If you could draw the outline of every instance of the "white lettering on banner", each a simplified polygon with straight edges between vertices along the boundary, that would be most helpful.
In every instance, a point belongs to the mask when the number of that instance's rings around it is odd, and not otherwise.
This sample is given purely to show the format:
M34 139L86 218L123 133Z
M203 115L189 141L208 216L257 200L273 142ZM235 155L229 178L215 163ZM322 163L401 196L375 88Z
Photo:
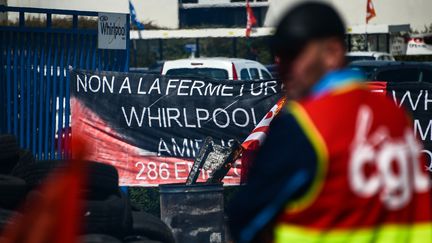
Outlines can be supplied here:
M414 192L426 192L430 185L429 179L425 172L423 173L419 156L421 147L417 142L412 132L407 130L404 136L398 139L391 138L387 127L379 127L375 131L371 131L373 118L373 114L370 107L364 105L359 109L356 126L356 133L351 148L351 157L349 163L349 178L350 186L356 195L363 197L370 197L378 195L385 206L390 210L396 210L402 208L407 205L410 201ZM368 165L372 166L376 168L376 172L370 176L366 176L363 168ZM393 165L397 166L399 173L394 172ZM413 164L413 168L408 168Z
M184 138L176 138L173 137L169 138L160 138L158 146L158 156L162 156L167 155L177 157L194 157L199 153L200 147L202 143L202 139ZM233 139L225 140L221 139L219 140L215 139L214 142L217 144L224 146L232 146L236 140Z
M162 127L162 118L160 110L160 108L157 108L156 111L157 109L157 116L151 116L151 109L146 109L148 110L148 126L151 127L152 127L152 120L154 120L158 121L158 125L160 125L157 127ZM154 111L155 109L152 109ZM144 114L144 111L143 112Z
M101 87L101 82L99 76L95 75L91 75L93 76L90 76L89 81L89 87L90 91L95 92L93 93L99 92L99 91ZM92 81L94 80L98 80L96 82ZM93 85L96 83L96 86Z
M80 86L81 86L85 93L86 91L87 93L87 75L84 76L84 83L83 81L80 76L80 75L77 74L76 77L77 84L76 82L77 90L78 94L80 91Z
M178 119L180 116L180 111L178 109L174 108L167 108L167 115L168 123L168 127L172 127L171 122L171 120L173 120L177 123L179 127L183 127L183 126ZM171 116L171 111L177 112L175 116Z
M130 110L129 116L129 120L124 107L123 105L121 108L126 122L129 127L132 127L132 121L134 116L136 123L138 127L141 127L143 122L144 116L146 111L144 108L139 119L136 110L134 109L136 108L132 106Z
M165 181L179 181L184 182L187 178L188 175L191 170L193 165L193 161L185 161L167 162L169 163L149 160L150 161L139 161L135 163L135 168L138 169L136 173L135 179L139 181L146 181L150 184L158 184ZM241 164L237 160L233 165L232 172L227 175L224 179L232 180L240 177L240 170ZM200 180L207 180L210 176L212 171L210 170L203 170L200 174Z
M146 93L146 91L143 91L141 87L142 85L143 78L141 76L138 83L137 95L138 94L140 94L145 95Z
M157 78L152 84L148 92L148 94L151 94L153 90L157 90L157 94L159 94L160 96L161 92L159 78Z
M169 79L168 82L166 89L166 91L165 95L168 95L170 92L171 87L173 89L177 88L176 87L176 86L171 84L174 82L178 82L180 80L176 79Z
M130 94L132 93L129 80L129 77L126 77L123 82L120 88L119 93L120 94L122 93L123 89L127 89L128 93Z
M418 91L414 92L417 93L415 98L413 95L409 90L405 91L405 92L400 100L398 100L396 95L397 91L393 90L392 92L393 100L396 105L400 107L406 103L408 103L411 110L414 111L421 109L425 111L429 111L429 105L432 104L432 99L429 98L429 91L427 90L421 90L417 92ZM420 101L423 97L424 101L422 104Z
M167 154L171 155L171 151L169 150L167 145L163 139L161 137L158 145L158 154L159 158L162 154Z
M251 86L250 91L253 96L257 96L261 95L263 88L263 82L262 84L261 82L259 87L254 87L254 85L252 82Z
M270 81L265 83L265 95L272 94L276 94L277 92L276 88L277 86L277 82L275 81ZM273 91L271 93L268 91L269 89Z
M222 88L222 93L221 91L222 96L233 96L233 93L228 93L233 91L229 91L229 90L233 90L233 87L231 86L224 85Z
M176 138L171 138L173 155L176 156L186 157L185 156L189 157L191 156L190 151L188 140L189 139L184 138L183 141L181 149L180 150L180 146L177 143L175 139Z
M179 169L180 165L187 166L187 163L185 162L179 162L174 164L175 166L175 177L176 179L185 180L188 178L186 177L180 177L179 174L183 172L188 172L188 170L183 170Z
M256 117L254 108L244 109L246 108L238 108L228 111L223 108L217 108L212 111L202 108L166 108L157 108L143 107L138 109L134 106L129 107L121 106L122 113L125 121L128 127L142 127L146 126L151 127L161 127L168 128L172 127L201 128L210 122L214 125L220 128L226 128L230 126L244 127L251 126L256 126Z
M205 87L205 83L202 81L200 81L196 80L198 81L194 81L191 87L190 94L191 96L195 95L194 92L194 90L197 90L197 94L200 94L198 95L203 96L203 92L202 94L201 88Z
M430 172L432 172L432 152L428 150L421 150L421 153L425 153L423 154L427 155L427 161L429 161L428 165L426 165L426 169Z
M166 87L162 86L160 78L156 78L149 86L149 87L145 85L146 81L144 77L137 78L128 76L120 77L118 82L121 83L120 87L115 86L116 76L97 75L77 74L76 77L76 86L77 92L104 93L132 94L145 95L151 94L164 95L189 96L218 96L225 97L242 96L246 93L249 93L253 96L265 95L266 96L279 93L277 89L278 85L277 81L255 82L251 82L246 84L242 84L239 89L235 89L235 86L228 84L221 84L207 83L203 81L195 80L169 79L166 83ZM403 103L407 96L411 103L412 101L411 95L406 93L401 103ZM432 102L432 100L428 99L426 95L425 106Z
M422 130L421 123L418 119L415 119L414 122L414 132L416 136L420 135L421 140L425 141L428 140L432 141L432 120L430 120L426 128Z
M184 85L184 83L190 83L193 81L189 80L181 80L179 85L177 95L180 96L188 96L188 93L187 92L185 93L182 92L182 89L188 89L188 86Z
M428 110L429 103L432 103L432 99L429 99L428 95L429 93L428 91L430 90L425 90L425 94L424 103L425 111L429 111Z
M198 128L201 128L201 121L206 121L210 118L209 113L210 112L206 109L197 108L196 110L197 124ZM201 114L203 113L206 115L202 116L199 114Z
M240 127L245 127L249 124L249 120L250 121L248 112L245 109L241 108L236 108L233 112L233 120L234 124ZM238 118L235 117L237 117L236 114L238 112L240 112L244 114L244 123L242 124L237 121Z
M216 125L221 128L225 128L229 126L230 122L230 118L228 114L225 109L219 108L217 108L213 113L213 120ZM221 119L218 120L218 116L219 118L222 117L218 115L222 114L226 115L224 117L226 121L225 124L221 123L219 123Z
M82 79L81 79L80 75L76 75L76 84L77 92L80 92L81 89L84 92L89 92L98 93L102 88L102 93L109 91L109 93L113 93L114 91L114 84L115 76L112 76L110 82L106 76L102 76L102 80L101 82L101 77L97 75L91 75L88 79L88 75L83 75L84 80Z
M167 180L170 178L170 174L169 167L167 163L162 163L150 162L146 164L143 162L137 162L135 165L136 168L140 168L139 172L137 173L136 180L155 180L159 179L163 180Z
M102 76L103 83L102 87L102 91L104 94L107 86L110 93L113 93L114 91L114 82L115 76L112 76L111 79L111 83L108 83L108 80L106 76Z

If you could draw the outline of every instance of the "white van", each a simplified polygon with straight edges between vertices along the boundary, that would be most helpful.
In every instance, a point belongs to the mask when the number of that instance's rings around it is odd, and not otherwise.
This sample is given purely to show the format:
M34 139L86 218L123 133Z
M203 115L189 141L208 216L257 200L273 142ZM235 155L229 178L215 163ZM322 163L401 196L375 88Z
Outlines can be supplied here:
M208 77L220 80L250 80L271 79L273 78L267 68L258 62L245 59L215 57L217 58L205 58L185 59L166 61L163 66L162 71L163 75L192 77Z
M348 63L355 61L395 61L395 59L391 54L383 52L367 52L357 51L355 52L348 52L346 55L346 56Z

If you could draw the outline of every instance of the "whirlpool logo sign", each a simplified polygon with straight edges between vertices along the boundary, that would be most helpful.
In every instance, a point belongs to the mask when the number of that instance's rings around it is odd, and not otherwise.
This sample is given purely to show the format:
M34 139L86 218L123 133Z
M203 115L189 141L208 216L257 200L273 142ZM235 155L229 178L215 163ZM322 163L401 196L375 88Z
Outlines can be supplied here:
M104 49L126 49L126 36L127 32L126 23L126 14L104 13L99 13L98 20L98 44L99 48Z

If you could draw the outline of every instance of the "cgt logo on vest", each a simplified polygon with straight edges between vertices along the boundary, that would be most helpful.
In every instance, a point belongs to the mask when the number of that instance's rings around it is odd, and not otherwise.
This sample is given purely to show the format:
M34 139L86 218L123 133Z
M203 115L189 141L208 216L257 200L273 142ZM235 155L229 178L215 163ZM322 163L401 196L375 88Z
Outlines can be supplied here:
M407 128L404 136L398 139L392 138L387 128L382 126L373 131L371 129L373 118L373 114L371 108L367 106L361 106L358 113L356 127L356 133L351 148L351 157L349 163L349 180L350 186L354 193L361 197L368 198L378 195L381 201L388 210L397 210L402 208L409 204L414 193L420 193L427 192L430 186L430 182L426 173L422 171L420 156L421 147L418 143L410 129ZM371 173L366 173L366 168L373 168Z

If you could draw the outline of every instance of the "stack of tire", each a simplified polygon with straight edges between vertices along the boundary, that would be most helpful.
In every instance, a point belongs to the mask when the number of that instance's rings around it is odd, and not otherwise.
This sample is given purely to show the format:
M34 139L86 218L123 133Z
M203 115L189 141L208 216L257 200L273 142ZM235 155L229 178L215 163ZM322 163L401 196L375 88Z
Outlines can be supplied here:
M119 178L117 170L111 165L88 161L86 187L82 188L81 199L84 206L83 219L83 234L80 238L80 242L111 242L174 243L174 237L169 228L158 218L131 207L130 201L119 188ZM66 161L58 160L35 161L30 151L20 150L14 137L7 135L0 135L0 170L1 174L0 179L0 226L8 221L16 206L24 202L25 198L30 198L34 200L41 196L40 186L51 172L66 165Z
M11 220L18 216L17 210L19 205L24 201L27 191L27 186L25 180L11 175L11 172L18 163L24 163L23 161L34 159L28 151L20 150L17 142L14 136L6 135L0 135L0 229L2 231L5 225L11 223Z

